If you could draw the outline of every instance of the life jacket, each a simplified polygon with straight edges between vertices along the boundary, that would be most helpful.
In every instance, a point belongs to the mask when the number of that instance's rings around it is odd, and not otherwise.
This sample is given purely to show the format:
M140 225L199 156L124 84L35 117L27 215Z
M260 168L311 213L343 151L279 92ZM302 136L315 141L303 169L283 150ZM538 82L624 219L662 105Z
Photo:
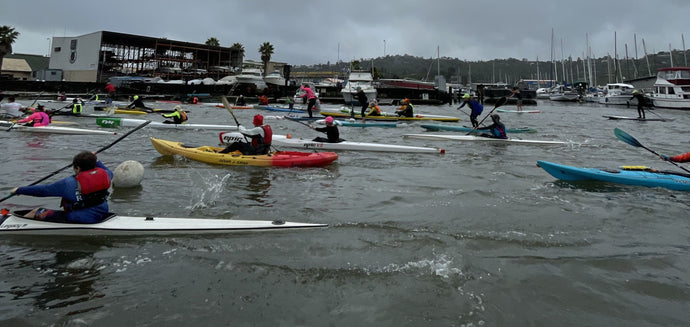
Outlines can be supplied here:
M74 177L78 183L78 201L73 203L65 203L64 199L62 205L66 211L82 209L96 206L106 201L109 194L108 189L110 188L111 182L110 178L106 170L97 167L91 170L81 172Z
M378 105L370 106L371 110L367 116L381 116L381 110L379 106Z
M264 125L260 127L263 129L264 133L263 137L259 136L259 137L252 138L252 146L257 150L258 154L265 154L269 152L272 140L272 128L268 125Z
M178 113L182 122L186 122L188 119L188 117L185 111L183 110L179 110Z
M83 108L82 104L78 103L74 103L72 107L72 113L75 114L81 114Z
M192 104L197 104L199 100L199 98L197 97L193 97L192 100Z
M497 138L506 139L507 137L505 126L506 125L500 124L496 124L492 131L493 136Z

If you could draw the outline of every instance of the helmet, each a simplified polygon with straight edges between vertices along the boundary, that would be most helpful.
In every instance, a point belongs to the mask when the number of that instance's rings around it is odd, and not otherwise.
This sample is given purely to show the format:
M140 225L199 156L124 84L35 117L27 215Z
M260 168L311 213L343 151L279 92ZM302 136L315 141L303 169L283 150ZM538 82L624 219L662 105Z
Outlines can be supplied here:
M135 100L136 100L140 97L138 95L134 95L133 98Z
M329 116L325 118L325 122L328 123L333 123L334 119L332 116Z
M363 89L359 86L357 86L356 89L356 90L360 91L358 90L362 90Z
M75 97L73 100L73 103L77 103L78 101L77 97L76 99Z
M407 98L406 98L402 100L403 105L404 104L407 104L411 101Z
M254 116L253 120L253 124L256 126L264 125L263 124L263 116L260 114L258 114Z
M638 90L633 90L632 94L638 94L639 93Z
M45 110L45 106L40 104L38 105L37 105L36 109L40 111L44 111Z
M464 94L462 97L462 99L470 99L470 95L468 94Z
M174 108L175 111L181 111L182 109L182 107L180 105L176 105Z
M497 114L492 114L491 116L493 121L498 122L496 121L500 121L500 116Z

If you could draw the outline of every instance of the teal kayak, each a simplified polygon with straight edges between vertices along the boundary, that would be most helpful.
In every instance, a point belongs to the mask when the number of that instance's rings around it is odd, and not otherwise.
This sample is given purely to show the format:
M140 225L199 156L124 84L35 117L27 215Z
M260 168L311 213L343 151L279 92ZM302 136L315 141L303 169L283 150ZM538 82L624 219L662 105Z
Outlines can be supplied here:
M615 170L603 170L595 168L581 168L563 165L545 161L538 161L537 165L553 176L559 179L569 181L600 181L630 185L635 185L651 187L661 187L675 190L690 191L690 174L686 174L666 171L659 171L643 166L622 166Z
M468 132L472 131L472 127L436 124L422 124L421 127L427 130L432 131L455 131ZM537 130L526 127L520 127L518 128L510 128L505 131L508 133L533 133ZM486 131L479 131L475 130L478 134L479 132L486 133Z
M361 120L354 121L346 120L334 120L334 124L338 126L349 127L381 127L392 128L397 127L397 123L389 123L372 121L366 122L361 122ZM319 124L325 124L325 120L322 119L315 121Z

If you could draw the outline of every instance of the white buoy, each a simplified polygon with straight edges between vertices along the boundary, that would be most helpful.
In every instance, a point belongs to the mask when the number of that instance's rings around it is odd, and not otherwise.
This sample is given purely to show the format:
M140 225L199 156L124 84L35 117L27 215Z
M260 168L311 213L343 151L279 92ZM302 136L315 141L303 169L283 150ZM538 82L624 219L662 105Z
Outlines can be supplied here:
M112 187L127 188L132 187L140 185L144 175L144 168L142 164L136 161L132 160L127 160L118 165L113 173Z

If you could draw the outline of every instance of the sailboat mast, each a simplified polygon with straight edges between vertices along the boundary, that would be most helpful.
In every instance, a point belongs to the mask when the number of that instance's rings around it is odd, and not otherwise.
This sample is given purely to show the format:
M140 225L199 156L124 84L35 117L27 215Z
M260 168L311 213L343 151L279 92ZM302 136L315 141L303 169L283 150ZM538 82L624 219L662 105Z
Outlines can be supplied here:
M645 54L645 57L648 69L648 76L652 76L651 72L651 68L649 62L649 58L647 54L646 45L643 37L642 42L643 46L643 50Z

